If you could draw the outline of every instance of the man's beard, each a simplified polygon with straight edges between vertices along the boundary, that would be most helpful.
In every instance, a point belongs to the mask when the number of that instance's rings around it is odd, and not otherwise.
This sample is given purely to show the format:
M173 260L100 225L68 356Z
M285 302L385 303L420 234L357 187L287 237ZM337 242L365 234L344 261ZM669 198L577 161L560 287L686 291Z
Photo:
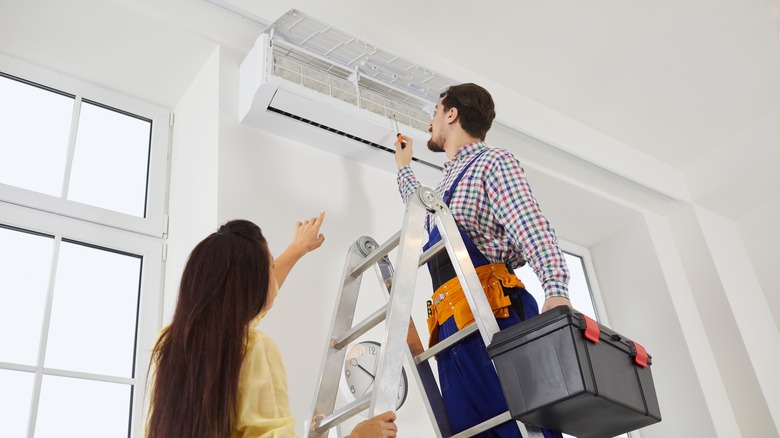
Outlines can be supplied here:
M430 151L435 152L444 152L444 143L440 137L438 142L434 140L432 136L427 143L427 146Z

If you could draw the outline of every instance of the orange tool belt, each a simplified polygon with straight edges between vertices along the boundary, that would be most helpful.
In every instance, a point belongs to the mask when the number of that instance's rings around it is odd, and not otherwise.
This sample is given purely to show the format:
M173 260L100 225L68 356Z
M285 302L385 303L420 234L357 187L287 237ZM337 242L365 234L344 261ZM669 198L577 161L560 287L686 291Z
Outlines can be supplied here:
M438 343L438 327L453 316L459 331L475 321L475 320L457 276L442 284L427 303L428 307L429 348ZM503 287L512 288L525 288L524 284L513 274L509 272L505 264L489 264L475 268L475 269L494 315L498 319L509 317L510 297L504 294Z

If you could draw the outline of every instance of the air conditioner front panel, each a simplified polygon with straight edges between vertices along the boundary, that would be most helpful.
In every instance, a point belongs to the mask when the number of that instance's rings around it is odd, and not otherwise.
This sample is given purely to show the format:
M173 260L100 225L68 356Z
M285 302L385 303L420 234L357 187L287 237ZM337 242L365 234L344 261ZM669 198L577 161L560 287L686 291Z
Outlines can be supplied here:
M241 64L239 75L239 116L242 123L282 136L391 172L395 172L394 148L397 119L399 131L413 140L415 146L413 167L416 171L438 176L443 164L447 159L444 154L435 154L427 150L426 143L430 137L428 133L404 123L415 110L404 102L392 103L393 96L377 94L381 87L373 91L350 89L351 84L339 75L329 76L310 71L316 63L302 64L298 58L283 59L275 49L270 35L263 33L257 40L253 48ZM424 128L425 123L415 122ZM374 105L378 100L382 105ZM367 96L364 100L361 93Z

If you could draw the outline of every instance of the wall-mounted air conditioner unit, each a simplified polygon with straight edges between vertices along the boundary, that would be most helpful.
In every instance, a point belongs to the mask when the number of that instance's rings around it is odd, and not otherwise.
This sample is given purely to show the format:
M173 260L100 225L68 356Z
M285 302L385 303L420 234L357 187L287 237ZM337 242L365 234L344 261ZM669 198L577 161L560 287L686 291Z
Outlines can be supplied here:
M363 163L394 172L393 146L397 132L396 121L401 132L414 140L415 149L413 167L421 172L438 171L447 159L445 155L432 153L425 147L430 135L427 131L432 111L442 92L455 81L391 54L295 10L291 10L271 25L259 36L253 48L240 65L239 114L241 122Z

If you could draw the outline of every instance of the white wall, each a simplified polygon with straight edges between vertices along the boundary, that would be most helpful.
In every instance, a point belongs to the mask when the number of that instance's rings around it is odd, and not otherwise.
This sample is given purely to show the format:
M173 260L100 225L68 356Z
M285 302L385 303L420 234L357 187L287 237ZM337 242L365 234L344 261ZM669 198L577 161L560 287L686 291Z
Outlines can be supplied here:
M735 223L698 207L686 207L669 219L674 239L689 286L718 367L722 383L728 395L734 415L743 436L777 436L775 400L775 395L767 396L767 392L778 393L777 381L766 368L773 363L760 356L764 354L774 355L771 348L767 349L766 345L777 345L777 329L772 320L752 269L747 263L744 246L736 235Z
M590 247L612 328L644 344L654 359L653 372L664 421L641 431L643 438L678 436L777 436L772 389L775 381L768 369L755 362L769 356L756 349L762 339L775 339L760 332L773 318L767 310L758 323L747 323L744 308L734 309L732 285L749 266L744 264L724 278L716 274L725 267L724 254L736 244L746 258L765 252L751 226L764 225L778 216L777 204L748 217L737 228L736 223L690 207L628 182L621 189L618 176L592 177L594 170L569 159L562 174L555 170L556 161L542 155L533 155L528 171L542 207L560 221L559 237ZM289 241L294 222L326 210L324 246L301 261L288 280L273 310L259 327L278 342L287 368L292 408L300 434L309 412L347 247L364 234L382 242L400 228L404 210L396 190L395 175L242 125L236 117L237 76L241 55L222 49L213 55L178 106L175 131L192 130L190 134L175 136L171 198L171 215L186 212L199 224L175 222L172 215L171 250L179 258L218 224L240 216L260 224L274 253L280 253ZM399 425L405 436L426 437L433 433L414 387L409 401L399 412ZM370 272L356 319L366 316L384 302ZM425 340L424 302L430 290L427 273L422 273L415 301L415 321ZM774 285L774 278L754 274L749 293L772 306L765 284ZM496 139L509 149L529 142L504 130ZM167 303L176 295L170 277L166 283ZM723 248L711 248L714 237L728 230L728 239L714 241ZM200 146L193 150L180 145L188 141ZM175 234L188 238L174 246ZM181 270L169 262L169 274ZM378 340L376 331L365 336Z
M473 78L506 99L498 103L507 126L493 129L488 139L515 152L527 168L534 192L562 238L590 248L612 325L646 345L655 359L653 369L664 421L643 431L643 437L712 436L777 437L780 389L775 374L780 316L780 285L777 250L780 245L778 179L758 170L777 167L780 112L775 111L733 138L725 139L723 148L684 169L684 174L662 165L646 167L647 161L619 149L610 138L566 117L549 117L550 110L515 92L500 87L421 47L395 40L390 47L454 77ZM300 433L308 411L346 249L359 235L370 235L381 241L398 229L404 210L395 191L394 176L240 125L237 120L237 68L242 56L201 36L202 26L186 26L141 13L145 6L112 5L81 0L52 8L26 2L10 2L4 32L15 37L3 39L3 52L174 110L177 118L173 131L164 320L171 318L182 268L192 247L222 222L239 216L254 220L267 232L272 250L279 253L290 238L294 221L326 209L325 246L299 263L262 328L278 341L288 368L293 409ZM431 436L415 395L399 413L403 436ZM424 331L423 304L430 286L425 272L419 277L416 323ZM367 300L358 309L365 314L382 302L377 288L369 288ZM522 130L557 143L557 149L519 136ZM737 203L725 205L723 192L744 195ZM371 23L360 18L358 33L368 32ZM601 170L581 160L584 155L601 164ZM753 168L750 155L767 158ZM138 29L145 29L141 38L126 38ZM323 5L322 18L337 12ZM724 219L701 207L723 213ZM106 36L95 38L95 28Z
M326 238L323 246L300 261L284 285L272 311L261 323L260 329L270 335L279 345L287 369L291 406L297 421L296 432L303 434L303 423L311 413L315 386L348 247L362 235L370 236L381 243L400 229L405 208L398 194L394 175L239 124L236 115L236 103L239 56L223 51L221 59L220 86L222 90L219 123L218 223L237 218L253 220L263 229L273 253L279 254L290 241L295 221L314 216L321 210L327 211L322 231ZM400 411L399 425L407 436L427 437L431 435L428 419L420 404L419 396L413 388L411 397ZM356 321L380 307L384 302L374 274L369 271L365 277ZM417 313L423 319L416 324L424 330L424 297L419 295ZM366 335L366 339L381 340L375 330ZM421 294L427 293L430 285L421 281Z
M777 225L780 221L780 199L776 199L747 214L738 221L739 228L749 257L759 281L769 308L773 315L776 324L780 329L780 277L780 269L777 269L780 262L780 229Z
M189 253L198 242L217 228L218 151L219 111L219 50L216 46L213 52L174 110L175 118L171 151L169 218L168 248L167 252L163 320L167 325L173 314L181 275Z
M643 438L682 436L718 436L711 414L708 410L692 357L685 339L679 318L688 318L692 315L675 315L669 288L659 261L659 252L654 246L646 222L642 216L637 215L609 236L590 249L606 309L613 329L642 344L653 358L652 370L663 421L641 430Z

